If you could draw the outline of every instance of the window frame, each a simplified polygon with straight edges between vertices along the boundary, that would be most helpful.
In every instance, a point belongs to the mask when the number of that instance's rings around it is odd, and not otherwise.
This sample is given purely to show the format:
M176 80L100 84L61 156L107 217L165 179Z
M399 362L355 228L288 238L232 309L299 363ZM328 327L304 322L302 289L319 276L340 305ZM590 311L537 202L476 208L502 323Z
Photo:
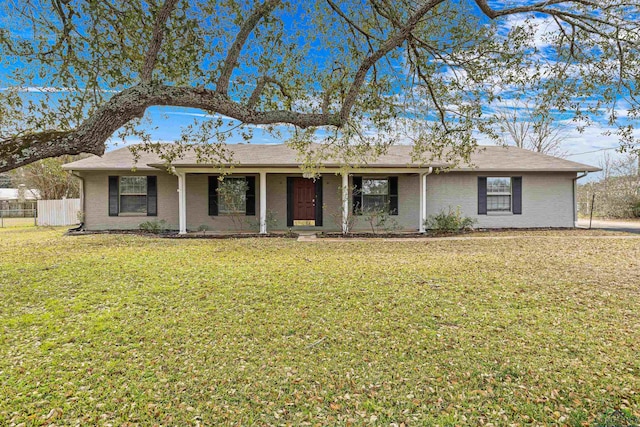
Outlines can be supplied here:
M247 176L228 176L223 178L223 180L219 180L218 185L216 189L217 209L217 216L228 216L244 214L246 213L247 205L247 195L248 187L241 196L243 200L243 204L239 210L233 211L223 209L224 204L221 198L220 191L221 185L225 185L224 184L226 180L242 180L248 186Z
M122 175L118 177L118 215L127 216L148 216L148 195L149 191L148 176L130 175ZM145 193L122 193L122 180L128 178L144 179L145 183ZM123 211L123 204L122 199L123 195L125 197L130 196L139 197L144 196L145 203L144 204L144 211Z
M362 176L362 184L360 190L360 214L367 214L369 211L365 207L365 196L384 196L384 206L386 206L386 209L389 210L390 198L390 180L388 176L382 176L384 177L376 176ZM386 194L365 194L365 181L386 181Z
M513 213L513 177L509 176L486 176L486 208L487 214ZM509 196L509 205L508 209L494 209L490 208L489 200L493 197L504 197ZM491 191L490 188L490 183L489 185L491 179L498 179L502 180L507 179L509 184L509 191Z

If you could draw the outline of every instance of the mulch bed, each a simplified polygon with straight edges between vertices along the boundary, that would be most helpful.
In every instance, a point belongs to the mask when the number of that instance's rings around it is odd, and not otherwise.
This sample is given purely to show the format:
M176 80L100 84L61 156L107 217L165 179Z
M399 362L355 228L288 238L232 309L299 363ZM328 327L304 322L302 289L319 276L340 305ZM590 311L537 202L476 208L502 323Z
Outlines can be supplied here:
M254 238L298 238L298 233L271 233L267 234L251 233L216 234L191 233L185 234L180 234L176 231L170 231L159 233L151 233L139 230L107 230L91 231L86 230L82 231L67 231L65 234L69 236L96 235L104 234L115 235L135 235L151 237L177 239L231 239Z

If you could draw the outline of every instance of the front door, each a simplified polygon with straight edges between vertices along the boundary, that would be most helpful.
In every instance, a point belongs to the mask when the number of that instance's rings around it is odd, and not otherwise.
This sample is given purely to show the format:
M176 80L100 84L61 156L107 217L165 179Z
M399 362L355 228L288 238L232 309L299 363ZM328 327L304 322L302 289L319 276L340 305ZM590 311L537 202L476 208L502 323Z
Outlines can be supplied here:
M304 178L294 178L293 187L293 215L294 225L315 225L315 185L313 180Z

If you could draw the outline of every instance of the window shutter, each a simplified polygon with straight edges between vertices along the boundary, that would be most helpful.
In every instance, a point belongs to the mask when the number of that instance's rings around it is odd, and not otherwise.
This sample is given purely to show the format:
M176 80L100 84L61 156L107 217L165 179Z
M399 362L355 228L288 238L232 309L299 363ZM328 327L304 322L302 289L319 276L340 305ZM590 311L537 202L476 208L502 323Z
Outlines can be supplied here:
M399 211L398 183L398 176L389 177L389 215L398 215Z
M246 200L246 209L245 214L248 216L256 216L256 181L255 176L248 176L245 178L247 183Z
M513 208L513 214L522 214L522 177L512 177L511 182L512 180L512 191L513 199L512 204L513 202L512 210Z
M287 227L292 227L294 219L293 218L293 214L294 204L293 199L294 193L293 195L294 187L294 177L287 177Z
M323 188L322 181L322 177L318 177L315 181L315 226L323 226L323 193L322 195Z
M157 176L147 176L147 216L157 216Z
M208 211L209 216L218 216L218 196L217 192L218 186L219 181L217 176L208 176Z
M108 176L108 212L109 216L118 216L119 212L119 176Z
M487 177L478 177L478 215L487 215Z
M362 197L362 177L354 176L352 178L353 187L352 200L352 214L358 214L362 207L361 205Z

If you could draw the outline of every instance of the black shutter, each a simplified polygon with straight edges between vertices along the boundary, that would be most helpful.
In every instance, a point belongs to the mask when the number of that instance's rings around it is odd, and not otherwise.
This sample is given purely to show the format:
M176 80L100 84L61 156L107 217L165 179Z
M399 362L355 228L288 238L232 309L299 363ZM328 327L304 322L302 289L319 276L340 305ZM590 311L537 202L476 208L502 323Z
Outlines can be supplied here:
M287 177L287 226L292 228L294 219L293 218L294 201L293 200L294 192L294 177Z
M209 216L218 216L218 194L217 190L219 181L217 176L208 176L208 211Z
M245 178L247 183L246 200L246 209L245 214L248 216L256 216L256 181L255 176L248 176Z
M513 205L512 210L513 208L513 214L522 214L522 177L512 177L511 182L512 180L512 188L513 202L512 200Z
M147 216L157 216L157 176L147 176Z
M478 215L487 215L487 177L478 177Z
M108 176L108 210L109 216L118 216L119 212L119 176Z
M315 181L315 226L323 226L323 198L322 191L323 193L322 177L318 177Z
M389 215L398 215L399 211L398 183L398 176L389 177Z
M352 213L357 215L362 208L361 200L362 202L362 177L354 176L352 178L353 185L352 200Z

